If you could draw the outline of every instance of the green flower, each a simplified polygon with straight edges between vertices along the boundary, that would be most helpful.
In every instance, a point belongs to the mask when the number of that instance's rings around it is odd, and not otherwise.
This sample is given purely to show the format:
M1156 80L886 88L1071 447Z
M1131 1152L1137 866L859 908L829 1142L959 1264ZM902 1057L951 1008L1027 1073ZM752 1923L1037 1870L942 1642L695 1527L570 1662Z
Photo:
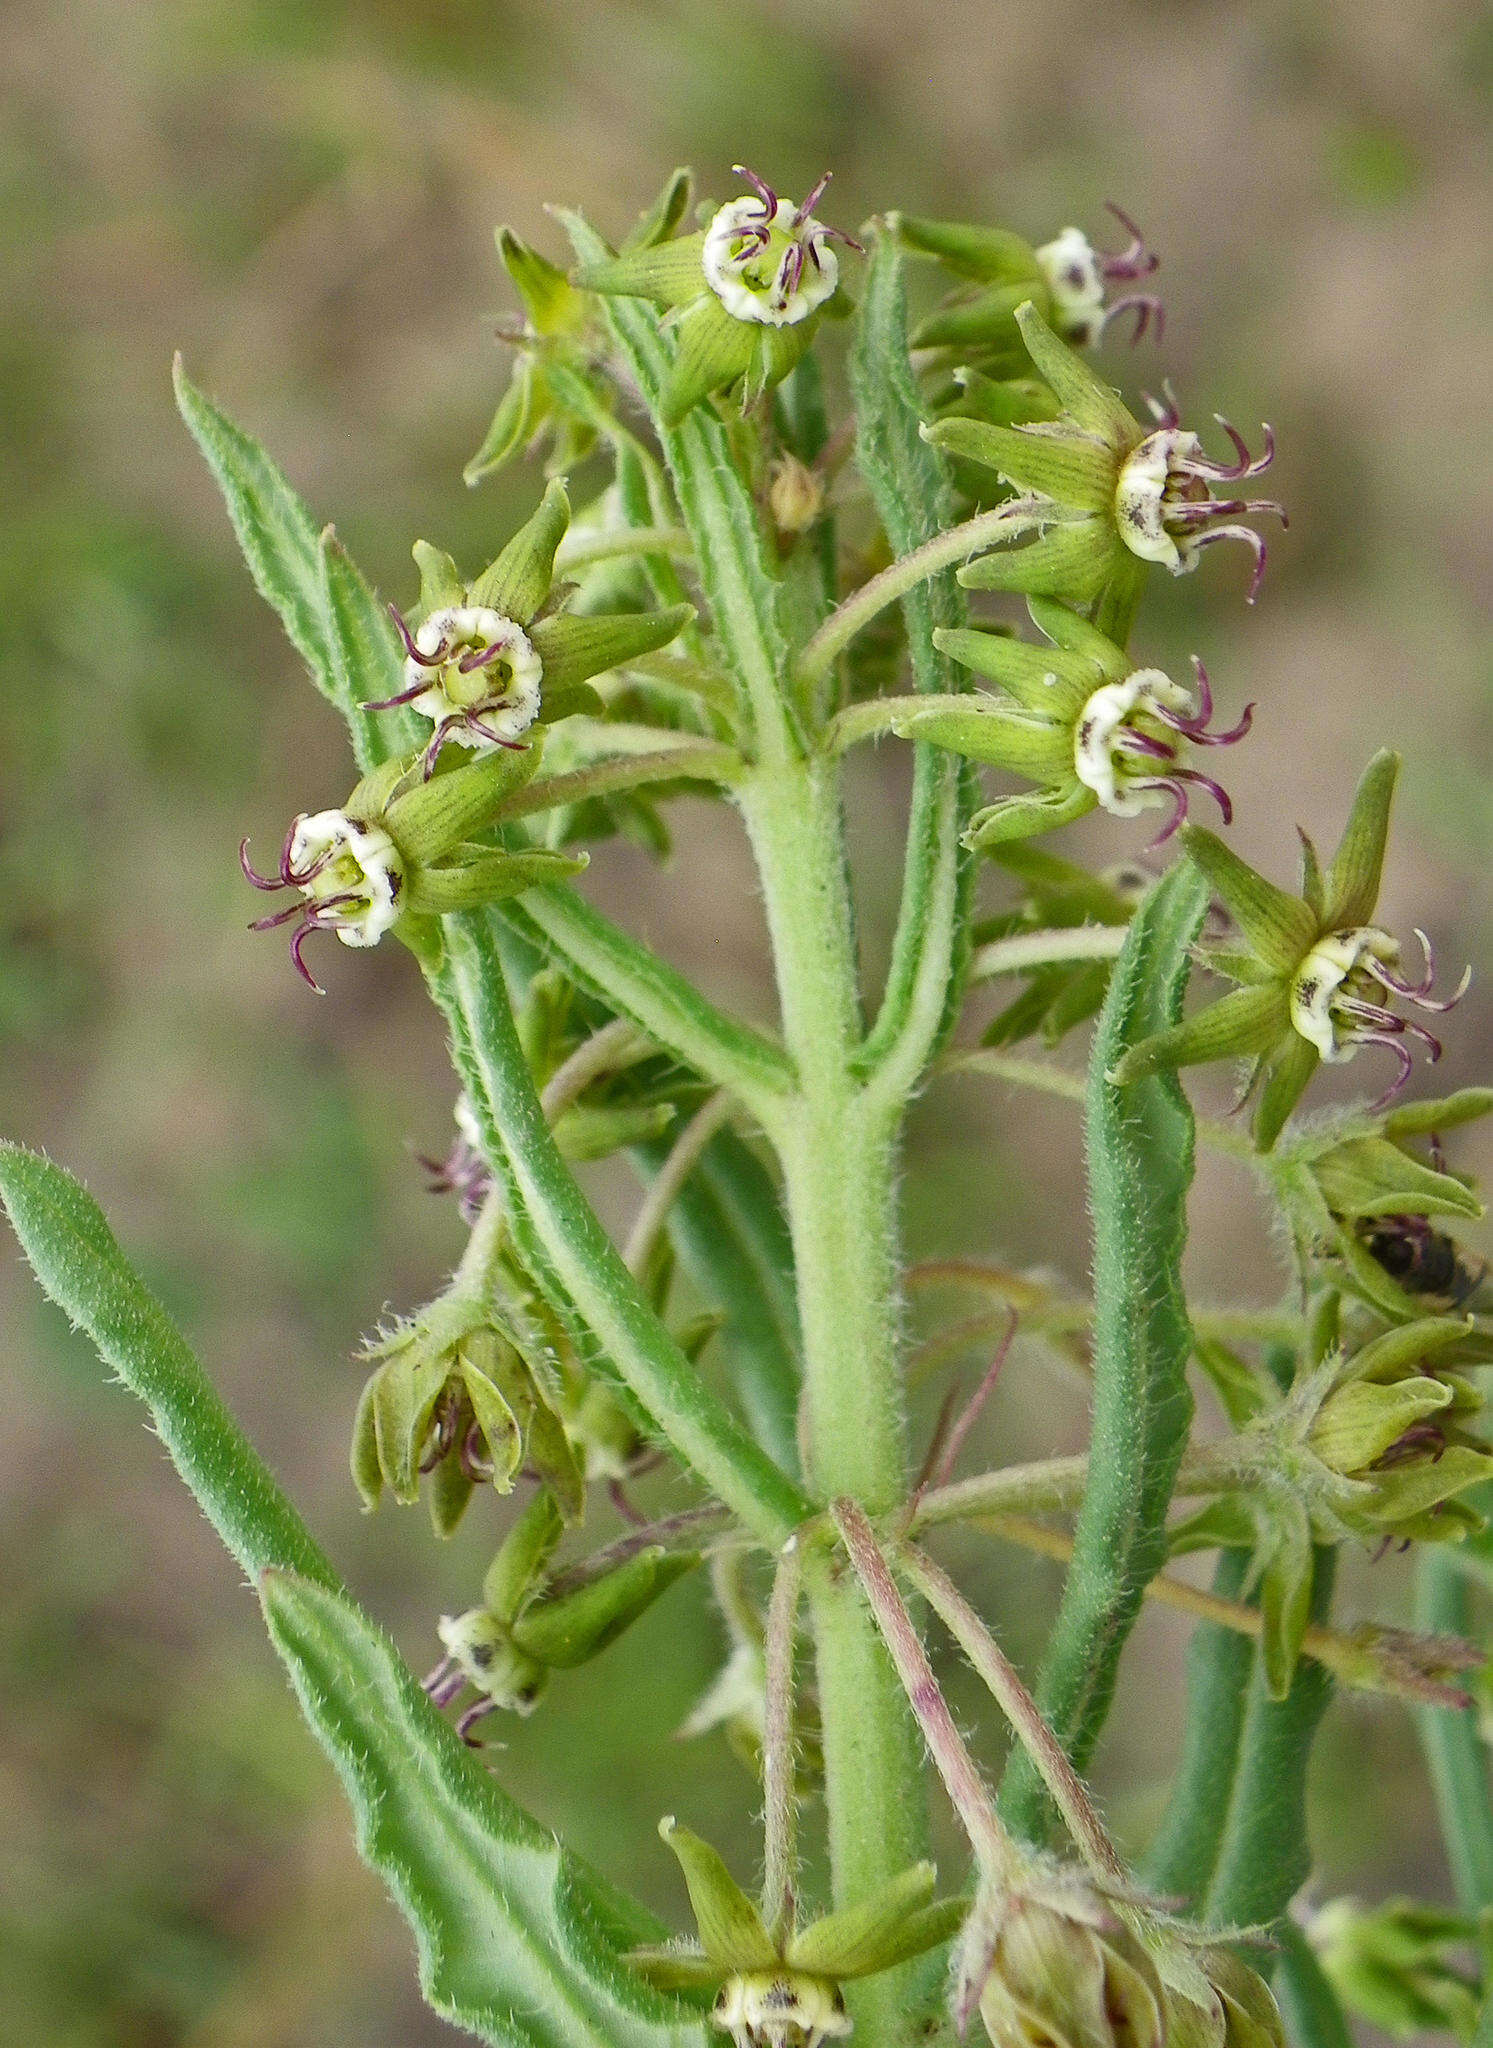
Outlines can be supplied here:
M1080 347L1096 346L1112 322L1128 313L1136 318L1133 339L1138 342L1153 323L1159 341L1164 323L1161 302L1153 293L1129 292L1111 299L1110 287L1131 284L1154 273L1160 264L1134 223L1117 206L1108 207L1131 238L1127 247L1115 255L1096 249L1081 229L1070 225L1049 242L1035 246L1009 230L890 214L887 226L911 252L934 257L964 283L916 327L910 339L916 348L953 348L1001 358L1017 354L1021 338L1014 319L1018 308L1029 300L1060 336Z
M1145 428L1027 301L1014 314L1031 360L1063 408L1057 419L1007 427L982 419L947 417L924 429L927 439L951 454L988 467L1023 494L1011 504L1011 537L1026 544L1001 547L958 572L966 586L1066 598L1124 640L1148 561L1182 574L1195 568L1205 547L1228 538L1244 542L1256 556L1248 599L1256 598L1267 558L1265 541L1244 519L1268 513L1286 520L1282 507L1270 501L1216 495L1216 486L1234 487L1264 472L1274 458L1274 439L1267 426L1263 455L1254 459L1236 429L1220 420L1237 453L1231 464L1205 457L1198 434L1182 427L1174 405L1154 406L1155 424Z
M1493 1090L1473 1087L1439 1099L1398 1106L1379 1115L1351 1111L1314 1124L1272 1153L1271 1176L1303 1267L1317 1266L1339 1285L1394 1321L1412 1320L1432 1307L1460 1308L1476 1295L1486 1267L1466 1261L1455 1239L1430 1219L1480 1220L1485 1208L1469 1178L1449 1171L1440 1145L1444 1133L1493 1111ZM1412 1141L1430 1138L1428 1157Z
M1430 1013L1449 1010L1466 990L1467 974L1449 999L1432 999L1433 964L1428 940L1418 932L1426 957L1425 973L1413 983L1401 973L1399 946L1389 933L1370 923L1378 894L1399 756L1385 750L1374 757L1360 783L1338 851L1324 874L1305 835L1302 894L1292 898L1246 865L1214 835L1197 827L1184 828L1187 853L1204 872L1240 930L1242 949L1209 954L1209 964L1241 985L1235 991L1176 1026L1140 1042L1120 1063L1113 1078L1126 1083L1153 1072L1223 1059L1246 1058L1254 1063L1248 1092L1264 1081L1255 1120L1256 1143L1268 1151L1321 1062L1345 1062L1365 1046L1383 1047L1396 1055L1397 1076L1373 1108L1382 1108L1401 1091L1414 1066L1407 1038L1418 1039L1434 1062L1442 1045L1424 1026L1391 1007L1398 999Z
M736 1883L716 1849L668 1817L659 1832L681 1864L698 1928L699 1943L634 1950L628 1960L656 1988L667 1991L715 1991L712 2022L730 2035L736 2048L813 2048L851 2033L840 1984L891 1968L943 1942L956 1930L965 1908L960 1900L933 1901L935 1873L930 1863L911 1867L861 1903L836 1911L796 1931L791 1925L770 1930L757 1908Z
M1030 598L1031 615L1052 645L1038 648L1007 635L965 628L935 630L935 644L954 659L1000 685L1005 695L947 699L926 710L911 709L894 724L899 734L949 748L972 759L1012 771L1040 785L1040 793L1005 798L975 815L965 842L982 850L1072 821L1097 807L1126 818L1151 808L1171 809L1154 847L1174 834L1188 811L1188 784L1207 787L1229 822L1232 812L1228 797L1215 780L1178 758L1191 746L1227 746L1244 737L1252 723L1252 705L1229 732L1209 732L1213 701L1206 670L1195 660L1195 685L1178 684L1158 668L1136 668L1123 650L1075 611L1049 598Z
M423 780L417 766L394 761L365 777L341 808L297 816L287 830L276 874L260 875L249 861L247 838L240 844L240 863L247 880L260 891L297 890L303 900L252 922L250 930L272 929L296 921L289 948L297 970L315 993L325 993L304 960L302 946L311 932L332 930L344 945L365 949L392 930L418 946L430 920L567 877L583 869L587 859L544 850L502 851L470 839L498 819L505 799L533 777L540 753L536 745L519 754L505 753Z
M1164 1985L1146 1946L1083 1876L1050 1859L1033 1860L1027 1878L1015 1885L990 1877L983 1880L956 1949L952 1967L954 2020L961 2033L977 2008L993 2048L1127 2048L1160 2048L1166 2038Z
M708 394L740 385L743 411L789 374L808 349L820 316L837 296L840 270L834 243L861 250L850 236L821 222L813 213L830 179L827 173L799 205L781 198L752 171L732 167L754 190L718 209L705 228L580 269L575 280L582 289L647 299L676 318L676 354L661 406L665 425L675 425Z
M1327 1978L1345 2005L1374 2026L1405 2040L1445 2031L1466 2042L1472 2038L1482 2003L1477 1972L1455 1968L1452 1957L1458 1950L1476 1952L1487 1936L1478 1919L1408 1898L1393 1898L1372 1909L1349 1897L1328 1901L1313 1917L1307 1932Z
M479 1696L458 1718L457 1733L471 1743L475 1724L496 1710L530 1714L546 1690L552 1670L574 1668L602 1652L674 1583L699 1563L700 1553L651 1545L594 1571L584 1566L549 1581L546 1568L563 1531L563 1520L548 1492L540 1491L506 1537L484 1579L482 1604L459 1615L442 1617L437 1630L445 1655L423 1683L434 1704L444 1709L468 1688Z
M542 611L551 601L556 551L568 528L571 510L562 484L552 480L538 509L474 583L464 585L450 557L422 542L414 549L423 582L416 624L390 607L406 651L404 689L364 708L378 710L407 704L434 727L422 761L428 777L448 742L480 754L522 748L529 728L584 710L601 710L600 700L585 686L588 678L668 644L694 616L693 608L682 604L661 612L581 615Z

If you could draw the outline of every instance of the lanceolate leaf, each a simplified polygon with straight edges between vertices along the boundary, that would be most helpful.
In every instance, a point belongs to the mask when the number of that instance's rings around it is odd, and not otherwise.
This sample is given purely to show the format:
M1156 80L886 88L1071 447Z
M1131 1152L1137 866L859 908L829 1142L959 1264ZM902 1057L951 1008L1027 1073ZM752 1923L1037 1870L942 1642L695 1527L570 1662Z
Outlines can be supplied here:
M862 1056L868 1070L900 1049L907 1087L958 1015L968 954L968 907L976 863L959 841L975 802L975 771L931 746L917 747L899 916L883 1004ZM951 522L951 491L946 466L921 435L922 421L907 351L905 294L900 253L889 235L878 239L860 312L850 370L857 411L857 457L891 548L901 556L929 539ZM962 627L966 603L952 574L946 572L912 588L901 600L915 687L920 695L961 692L966 683L961 671L933 645L933 629Z
M344 1596L289 1575L268 1572L260 1583L266 1620L307 1718L338 1771L356 1818L360 1850L393 1891L416 1933L422 1988L436 2011L500 2048L701 2048L703 2029L655 1996L619 1958L619 1944L658 1938L658 1928L639 1915L620 1921L615 1901L543 1829L507 1797L424 1696L393 1646Z
M344 1776L368 1860L384 1875L415 1929L426 1992L441 2011L502 2048L701 2048L702 2031L645 1991L617 1959L619 1951L659 1933L648 1917L585 1870L499 1788L442 1721L389 1644L345 1596L334 1570L222 1403L181 1335L129 1265L92 1197L62 1168L13 1144L0 1144L0 1195L45 1291L88 1334L121 1381L147 1403L158 1437L242 1570L261 1583L272 1636L289 1666L305 1712Z
M252 1576L273 1565L331 1586L337 1583L335 1572L216 1393L201 1366L164 1310L130 1267L98 1205L81 1184L61 1167L17 1145L0 1142L0 1194L24 1250L47 1294L91 1340L120 1381L145 1401L160 1439L207 1517L239 1564Z
M1036 1692L1043 1713L1081 1769L1090 1756L1109 1707L1121 1652L1137 1614L1145 1586L1164 1560L1164 1519L1193 1411L1185 1372L1193 1341L1179 1279L1194 1151L1192 1115L1174 1076L1153 1076L1122 1090L1107 1079L1130 1044L1177 1019L1188 970L1188 951L1207 908L1208 887L1189 864L1176 867L1148 894L1131 923L1096 1033L1086 1103L1091 1205L1094 1217L1095 1383L1089 1488L1077 1523L1075 1554ZM1007 1770L1001 1805L1012 1825L1032 1839L1045 1835L1050 1815L1048 1800L1031 1766L1019 1753Z

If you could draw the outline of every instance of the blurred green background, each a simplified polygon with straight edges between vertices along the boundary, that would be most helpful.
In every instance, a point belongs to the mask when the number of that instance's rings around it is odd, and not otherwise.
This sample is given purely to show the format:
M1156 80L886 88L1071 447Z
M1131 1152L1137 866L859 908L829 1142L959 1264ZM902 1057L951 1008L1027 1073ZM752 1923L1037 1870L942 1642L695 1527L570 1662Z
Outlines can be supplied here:
M333 1553L417 1663L431 1659L433 1616L471 1598L496 1520L479 1509L445 1550L417 1514L360 1517L344 1469L359 1334L429 1295L460 1248L455 1213L424 1194L413 1150L444 1150L453 1094L438 1027L400 948L325 958L332 998L312 999L274 941L250 936L236 840L277 841L290 812L338 800L349 781L339 734L239 565L222 510L170 403L170 353L268 445L390 593L409 596L416 534L483 560L533 493L525 475L467 494L459 482L505 374L491 319L510 310L489 234L504 219L559 254L544 202L582 203L616 233L679 160L721 194L738 159L793 193L832 165L837 222L884 207L1001 217L1039 240L1119 200L1164 254L1166 348L1110 356L1114 376L1176 380L1188 412L1274 420L1292 523L1252 614L1237 559L1158 592L1142 629L1164 663L1201 647L1226 704L1262 699L1256 739L1231 762L1243 850L1285 871L1298 817L1331 838L1362 760L1389 739L1409 758L1385 921L1429 926L1448 963L1492 956L1489 569L1493 527L1492 16L1484 7L1419 1L799 0L513 0L11 0L0 22L7 120L0 135L0 419L7 498L1 567L0 1126L82 1171ZM0 1257L7 1385L0 1453L0 1960L9 2038L58 2048L408 2048L453 2037L418 2005L405 1932L355 1858L331 1776L299 1726L247 1593L147 1432L5 1250ZM653 1819L670 1809L751 1857L751 1787L722 1742L668 1739L720 1652L703 1593L691 1586L555 1695L494 1760L524 1800L607 1866L678 1909ZM906 1192L913 1253L983 1253L1081 1278L1086 1252L1072 1117L958 1082L919 1106ZM609 846L587 886L725 1000L768 1013L757 899L733 825L703 805L683 811L672 869ZM1334 1708L1315 1777L1319 1891L1444 1887L1407 1717L1350 1699ZM1099 1773L1116 1825L1137 1842L1162 1801L1177 1734L1183 1625L1146 1617ZM1200 1299L1266 1299L1276 1284L1265 1224L1237 1179L1204 1168L1190 1257ZM987 1457L1041 1455L1082 1442L1082 1395L1030 1357L1009 1372L984 1427ZM955 1555L1017 1649L1035 1646L1056 1585L1050 1569L968 1543ZM897 764L867 767L859 841L873 952L895 901ZM1493 979L1485 971L1449 1033L1448 1082L1489 1077ZM1346 1574L1355 1612L1403 1617L1408 1581L1395 1562ZM1112 821L1088 843L1111 860L1137 841ZM597 1198L620 1216L625 1182L608 1175Z

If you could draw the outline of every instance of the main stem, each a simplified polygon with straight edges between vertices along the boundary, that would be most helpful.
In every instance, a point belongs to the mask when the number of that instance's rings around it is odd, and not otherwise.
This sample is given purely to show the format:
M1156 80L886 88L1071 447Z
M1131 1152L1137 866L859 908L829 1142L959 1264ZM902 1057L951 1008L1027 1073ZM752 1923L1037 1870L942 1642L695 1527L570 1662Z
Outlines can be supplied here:
M797 1068L797 1091L771 1114L769 1133L781 1159L796 1268L806 1376L801 1431L807 1485L819 1501L849 1496L873 1514L893 1509L906 1492L904 1425L897 1366L897 1269L893 1195L897 1114L869 1107L852 1067L863 1032L837 770L789 755L757 767L738 793L759 868L778 981L784 1039ZM924 1848L921 1746L897 1678L854 1579L820 1555L806 1560L805 1584L814 1631L825 1759L827 1814L836 1905L856 1901L919 1858ZM859 2048L906 2048L917 1979L903 1968L849 1988Z

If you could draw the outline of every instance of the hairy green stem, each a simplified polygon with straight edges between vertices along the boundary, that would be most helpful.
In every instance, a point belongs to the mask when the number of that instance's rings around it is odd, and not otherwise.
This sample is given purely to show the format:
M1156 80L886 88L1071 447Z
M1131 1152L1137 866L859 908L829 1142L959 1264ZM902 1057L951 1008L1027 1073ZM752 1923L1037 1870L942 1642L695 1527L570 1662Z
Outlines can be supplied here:
M1458 1902L1464 1912L1474 1916L1493 1905L1493 1792L1490 1788L1488 1753L1480 1732L1476 1710L1470 1707L1451 1713L1422 1708L1418 1718L1444 1845ZM1458 1560L1437 1548L1425 1546L1417 1565L1416 1626L1465 1637L1471 1630L1471 1605L1467 1581Z
M910 1525L912 1533L944 1523L1008 1514L1060 1512L1076 1508L1083 1500L1088 1478L1088 1456L1080 1454L1001 1468L931 1490L919 1502ZM1173 1491L1180 1495L1217 1493L1245 1487L1271 1464L1269 1446L1238 1436L1197 1447L1183 1457Z
M812 690L856 634L910 590L940 572L961 565L972 556L996 544L1013 524L1011 508L1002 506L980 514L936 536L898 559L845 600L806 645L794 666L800 689Z
M997 940L976 949L970 962L969 979L975 982L1026 972L1041 965L1110 960L1119 956L1128 928L1121 924L1108 925L1086 925L1024 933Z

